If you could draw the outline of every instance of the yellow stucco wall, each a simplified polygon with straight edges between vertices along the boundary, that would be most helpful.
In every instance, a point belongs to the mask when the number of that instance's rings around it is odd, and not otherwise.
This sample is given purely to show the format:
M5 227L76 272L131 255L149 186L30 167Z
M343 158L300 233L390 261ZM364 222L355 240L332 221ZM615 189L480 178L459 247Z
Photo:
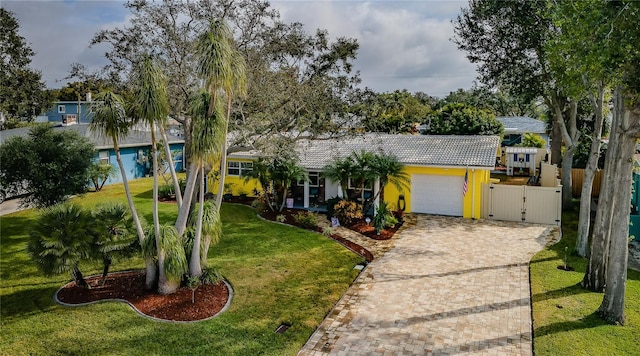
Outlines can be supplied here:
M483 183L488 183L490 176L490 170L486 169L469 168L468 186L468 190L463 200L463 217L468 218L480 218L481 210L481 187ZM413 174L438 175L459 176L464 178L465 168L407 166L406 171L409 177ZM247 182L244 181L242 177L226 175L226 183L231 185L232 194L237 196L244 193L250 196L254 196L253 189L262 190L257 180L253 179ZM398 205L399 195L404 194L406 206L405 212L411 212L411 192L408 190L401 192L392 184L388 184L385 188L384 195L385 201L389 204L389 208L393 210L398 210ZM211 180L212 182L209 187L211 192L217 192L217 182ZM233 161L247 162L251 162L251 159L233 159Z
M245 182L243 177L239 176L227 175L225 178L225 185L229 186L231 192L234 196L238 196L241 194L246 194L249 196L254 196L254 189L257 189L260 193L262 189L259 184L257 179L250 179L249 181ZM218 191L218 181L214 179L209 179L209 191L214 193ZM242 159L234 158L227 161L248 162L254 162L250 159Z
M481 208L481 187L482 183L488 183L490 176L490 170L486 169L485 170L469 168L468 186L468 190L463 200L463 217L468 218L480 218ZM409 166L405 169L410 178L412 174L440 175L457 176L464 177L466 168L423 167L413 166ZM392 184L388 184L385 188L384 194L385 200L389 205L390 208L394 210L398 209L398 200L400 194L404 194L406 205L405 212L411 212L411 191L399 192L397 188Z

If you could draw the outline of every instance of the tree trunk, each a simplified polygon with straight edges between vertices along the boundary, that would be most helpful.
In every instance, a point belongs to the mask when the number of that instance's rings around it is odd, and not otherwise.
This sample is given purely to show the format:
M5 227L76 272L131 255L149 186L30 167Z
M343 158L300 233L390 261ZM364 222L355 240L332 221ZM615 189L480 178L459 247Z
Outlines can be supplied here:
M129 206L139 239L139 243L142 247L145 239L145 234L134 204L129 186L125 168L121 156L118 143L116 138L112 136L114 147L114 149L121 174L127 200ZM149 290L153 289L156 283L157 267L153 259L154 258L145 258L145 265L146 273L145 288Z
M76 284L80 287L90 289L90 287L87 283L78 267L78 264L76 263L73 268L72 271L72 277Z
M620 125L621 113L614 109L612 123L612 131L609 137L606 156L604 174L601 185L597 211L591 236L591 244L589 256L589 262L581 284L583 288L596 292L600 292L604 289L606 281L607 258L609 246L609 242L613 213L616 208L615 202L613 198L616 188L614 180L615 173L619 168L620 158L619 151L621 139L618 127Z
M194 194L195 186L197 181L198 173L199 168L195 161L190 163L189 168L185 190L184 195L183 203L180 209L179 208L178 216L176 220L175 227L180 237L183 235L187 225L188 220L192 205L192 198Z
M160 126L160 130L164 143L164 148L168 163L170 172L174 186L176 201L179 210L182 203L182 193L180 189L179 180L178 180L169 144L167 135L164 127Z
M562 152L562 132L558 120L562 120L562 116L553 120L552 133L552 138L550 147L551 153L551 163L559 166L561 162Z
M630 202L635 149L637 140L640 135L640 106L634 107L631 111L627 106L627 100L632 101L624 97L622 90L618 88L614 96L614 116L618 116L618 121L615 129L619 131L618 168L614 173L614 179L616 187L613 208L613 218L609 246L605 293L603 300L597 312L604 319L610 322L621 324L625 324L625 293L627 274Z
M158 154L155 133L155 126L152 122L151 127L152 150L153 166L153 201L152 205L154 229L157 253L158 269L158 292L161 294L170 294L177 290L175 283L171 283L167 277L165 269L165 260L166 258L161 236L160 235L160 224L158 208Z
M216 208L219 210L221 206L226 176L227 154L227 142L228 128L230 116L231 104L230 97L227 101L227 111L221 152L220 167L220 176L218 184L218 191L216 197Z
M103 258L103 272L101 277L100 286L104 286L105 283L109 272L110 266L112 264L112 260L110 256L104 255Z
M559 122L565 146L565 151L562 160L562 173L561 182L563 187L562 196L562 206L563 210L571 209L572 205L572 185L571 172L575 150L580 136L580 132L577 128L577 103L574 99L570 101L568 110L569 120L568 128L563 118L566 116L559 105L559 99L555 98L556 102L555 108L556 114L560 119Z
M595 116L594 129L591 138L591 145L589 158L586 165L584 173L583 184L581 192L580 207L578 229L578 235L576 243L576 252L583 257L587 257L590 224L591 216L591 195L594 177L598 169L598 163L601 145L602 130L604 119L604 115L603 111L604 107L604 85L601 81L598 86L598 91L597 98L590 93L589 96L595 112Z
M205 174L204 167L202 167L199 174L200 179L199 200L198 214L195 233L194 240L190 260L189 268L190 276L195 276L199 277L202 273L200 254L202 235L203 214L204 210L204 176Z

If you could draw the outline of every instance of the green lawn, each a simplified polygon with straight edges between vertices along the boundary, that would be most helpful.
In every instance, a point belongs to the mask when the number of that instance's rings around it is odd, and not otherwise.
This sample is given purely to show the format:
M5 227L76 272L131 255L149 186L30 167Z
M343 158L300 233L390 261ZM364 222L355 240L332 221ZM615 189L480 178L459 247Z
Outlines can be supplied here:
M587 260L571 253L576 241L577 227L577 212L563 214L563 238L559 243L538 253L531 261L531 272L534 330L534 347L536 355L640 355L640 273L629 270L626 293L626 326L607 325L595 313L603 298L603 294L590 292L581 288L579 284L584 276ZM562 265L565 257L565 246L569 252L568 265L575 268L575 271L569 272L558 270L557 266Z
M224 239L210 249L208 265L219 269L233 286L235 294L229 310L214 319L190 324L177 324L151 321L139 316L124 303L109 302L80 307L65 307L55 304L52 298L57 288L70 280L68 275L46 278L38 271L24 251L30 227L38 213L32 210L0 217L0 355L84 354L89 355L125 354L138 355L164 354L255 355L294 355L345 291L357 275L353 267L364 260L322 235L291 227L275 224L258 219L250 208L234 205L222 205ZM132 188L139 210L151 221L150 179L133 181ZM113 199L126 202L121 185L105 187L101 193L91 193L75 200L86 206ZM112 270L141 269L144 265L142 259L115 262ZM161 204L161 217L167 220L176 216L176 206L171 204ZM86 275L100 273L100 265L80 266ZM273 333L281 322L291 323L292 327L283 334Z

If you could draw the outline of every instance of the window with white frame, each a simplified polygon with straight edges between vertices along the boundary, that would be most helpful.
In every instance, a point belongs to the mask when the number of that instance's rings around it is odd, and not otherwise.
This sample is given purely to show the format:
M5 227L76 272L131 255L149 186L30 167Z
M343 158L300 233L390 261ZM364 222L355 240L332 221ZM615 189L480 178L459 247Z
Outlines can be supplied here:
M99 164L110 164L110 160L109 151L99 151Z
M58 113L64 113L66 112L66 108L65 105L58 105Z
M353 180L350 177L348 180L348 189L359 189L361 188L358 184L358 186L353 185L356 183L351 181ZM365 191L374 189L373 188L373 184L372 183L368 183L370 184L365 185L364 189Z
M317 187L319 186L320 176L320 172L310 172L308 173L309 183L309 187ZM298 185L303 185L304 183L305 182L302 181L298 182Z
M228 161L227 164L227 174L231 176L242 176L247 174L252 171L253 167L253 162Z

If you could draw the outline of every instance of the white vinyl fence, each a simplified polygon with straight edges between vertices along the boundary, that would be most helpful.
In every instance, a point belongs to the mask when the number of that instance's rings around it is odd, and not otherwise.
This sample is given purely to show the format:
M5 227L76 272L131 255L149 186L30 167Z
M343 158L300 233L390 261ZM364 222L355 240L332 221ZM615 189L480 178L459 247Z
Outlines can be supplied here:
M560 225L561 221L562 191L562 186L553 187L523 186L492 184L484 184L482 190L482 206L481 217L487 219L510 221L517 221L533 223Z

